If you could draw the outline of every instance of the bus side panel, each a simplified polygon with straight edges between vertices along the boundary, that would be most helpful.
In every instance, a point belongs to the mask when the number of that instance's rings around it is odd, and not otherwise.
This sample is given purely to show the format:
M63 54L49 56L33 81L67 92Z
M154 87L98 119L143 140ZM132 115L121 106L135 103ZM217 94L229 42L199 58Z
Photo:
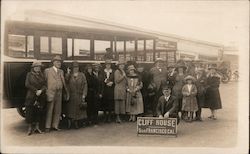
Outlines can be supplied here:
M3 79L4 83L3 98L3 107L5 108L14 107L18 107L23 105L25 100L26 93L25 82L26 75L29 70L30 72L30 67L31 63L17 62L5 62L4 65Z

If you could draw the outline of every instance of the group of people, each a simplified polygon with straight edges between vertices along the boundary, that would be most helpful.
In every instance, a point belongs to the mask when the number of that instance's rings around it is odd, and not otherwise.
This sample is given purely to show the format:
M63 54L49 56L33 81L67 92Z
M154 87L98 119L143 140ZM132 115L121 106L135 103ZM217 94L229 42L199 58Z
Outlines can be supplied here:
M28 131L28 136L35 132L42 133L40 127L42 122L44 121L45 132L50 132L51 130L60 131L59 124L62 117L62 112L66 116L68 128L74 127L79 129L79 124L83 122L89 125L97 125L99 121L98 111L103 110L104 122L111 122L115 114L115 122L120 123L125 120L135 122L138 115L145 116L153 116L161 118L167 118L171 117L176 118L180 121L180 117L184 120L190 122L194 120L201 120L201 109L204 107L212 109L210 119L216 119L215 111L221 108L221 103L219 91L220 77L216 72L216 67L210 67L208 73L203 69L192 67L193 65L180 61L171 69L166 66L164 60L158 58L149 72L145 70L143 65L134 63L127 63L124 61L118 61L114 70L111 59L106 59L104 69L100 63L89 64L85 67L85 71L81 71L77 61L73 61L70 68L65 72L61 69L62 61L61 57L57 55L52 60L52 66L42 71L42 64L39 60L32 63L31 70L27 75L25 85L28 89L25 102L26 110L26 120L29 124Z

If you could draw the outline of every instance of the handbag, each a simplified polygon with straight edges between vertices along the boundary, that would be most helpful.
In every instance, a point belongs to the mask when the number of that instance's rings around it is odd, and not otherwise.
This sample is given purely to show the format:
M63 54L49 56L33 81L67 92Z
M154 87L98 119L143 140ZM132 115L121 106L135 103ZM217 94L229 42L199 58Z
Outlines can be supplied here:
M81 101L80 105L79 103L79 107L82 111L83 110L87 108L87 102L83 101Z

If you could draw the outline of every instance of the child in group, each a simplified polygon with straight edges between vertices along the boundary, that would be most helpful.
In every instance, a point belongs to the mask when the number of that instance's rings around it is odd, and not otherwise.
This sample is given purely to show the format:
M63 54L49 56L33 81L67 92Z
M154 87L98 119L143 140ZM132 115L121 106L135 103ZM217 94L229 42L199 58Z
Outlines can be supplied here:
M197 89L194 83L195 79L193 76L189 75L184 79L186 83L183 87L182 90L183 97L182 102L182 110L188 112L188 116L183 120L185 120L189 122L192 122L193 120L193 113L197 111L198 110L198 106L196 97L197 93Z

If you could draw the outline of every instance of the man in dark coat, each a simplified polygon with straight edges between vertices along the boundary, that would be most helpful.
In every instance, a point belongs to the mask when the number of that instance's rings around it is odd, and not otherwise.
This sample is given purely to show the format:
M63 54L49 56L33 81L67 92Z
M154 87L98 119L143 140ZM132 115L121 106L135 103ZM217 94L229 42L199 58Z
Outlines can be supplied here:
M160 97L161 93L160 87L163 85L161 84L167 84L168 74L167 70L165 66L164 60L160 58L157 58L155 62L154 66L150 71L150 83L149 85L150 89L154 89L155 93L155 94L152 95L150 100L151 100L153 104L152 105L153 116L157 116L156 112L156 108L159 97ZM160 92L160 95L157 94L159 94Z
M175 96L172 96L171 93L171 87L169 86L164 86L163 85L162 90L163 95L159 98L156 110L157 114L159 118L177 118L177 123L179 123L178 108L178 101Z

